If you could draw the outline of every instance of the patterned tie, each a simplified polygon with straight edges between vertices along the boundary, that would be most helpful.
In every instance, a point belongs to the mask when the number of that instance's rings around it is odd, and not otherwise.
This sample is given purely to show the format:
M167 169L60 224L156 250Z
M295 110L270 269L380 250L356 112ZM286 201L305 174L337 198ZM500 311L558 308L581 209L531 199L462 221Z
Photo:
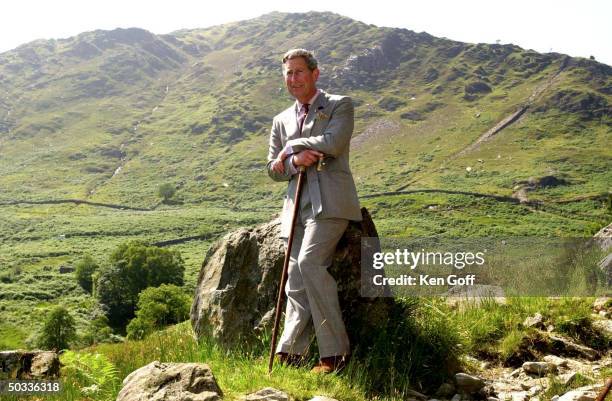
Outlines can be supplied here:
M302 108L303 112L298 119L299 127L300 131L300 135L301 135L304 122L308 113L309 109L309 104L303 104Z

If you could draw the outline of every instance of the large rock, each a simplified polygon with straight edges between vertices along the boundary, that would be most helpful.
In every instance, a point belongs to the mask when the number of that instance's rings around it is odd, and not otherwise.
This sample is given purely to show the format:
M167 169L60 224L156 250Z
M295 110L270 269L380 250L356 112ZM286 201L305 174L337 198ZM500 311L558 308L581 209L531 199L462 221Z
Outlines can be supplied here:
M593 241L604 251L608 251L612 250L612 222L609 225L603 228L593 236ZM612 252L606 256L599 261L598 265L601 270L606 276L606 281L608 286L612 286Z
M485 384L484 380L478 377L474 376L464 373L457 373L455 376L455 380L457 388L461 393L471 394L476 392L483 388Z
M558 401L596 401L597 394L593 391L579 390L574 390L566 393L559 398L558 397Z
M122 388L118 395L116 401L220 401L223 394L216 381L208 365L197 363L162 363L155 361L131 373L124 379Z
M612 222L609 225L603 228L594 235L593 239L600 248L605 251L611 249L612 249Z
M527 373L534 374L540 376L544 376L549 373L556 372L556 366L547 362L525 362L522 366L523 370Z
M525 328L532 327L544 328L544 318L541 313L537 312L535 315L531 316L528 317L524 320L523 325Z
M560 335L549 334L548 336L551 345L558 355L571 356L575 356L585 358L591 361L598 359L600 355L597 351L593 349L583 345L576 343L571 340Z
M199 275L194 301L191 310L191 322L197 337L211 336L227 346L255 340L260 330L271 327L284 255L284 243L279 237L281 221L276 220L250 229L243 228L228 234L219 241L212 245L206 256ZM393 303L393 298L373 298L361 297L361 237L377 237L377 232L366 208L362 209L363 221L358 223L352 221L338 244L330 272L337 280L340 303L352 345L367 344L371 334L383 327L388 320Z
M260 320L275 306L276 286L282 267L283 242L278 236L281 221L275 220L271 222L252 229L243 228L228 234L211 246L206 256L199 274L195 295L191 310L191 323L198 338L210 335L226 345L235 344L240 340L251 340L255 329L260 327Z
M0 380L11 379L29 379L52 378L57 378L60 373L60 363L57 353L50 351L30 351L17 350L13 351L0 351Z

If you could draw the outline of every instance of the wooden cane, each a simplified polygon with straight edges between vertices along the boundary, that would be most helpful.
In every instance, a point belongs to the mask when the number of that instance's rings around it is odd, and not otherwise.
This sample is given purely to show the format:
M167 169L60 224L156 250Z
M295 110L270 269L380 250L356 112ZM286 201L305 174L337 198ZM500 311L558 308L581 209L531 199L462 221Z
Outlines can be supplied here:
M278 331L278 327L280 322L281 312L284 300L284 295L288 272L288 268L293 242L295 225L298 214L305 170L304 166L299 166L299 172L295 196L293 212L288 240L284 260L279 289L276 306L274 326L273 327L272 337L268 367L268 374L271 374L273 365Z
M601 401L605 400L606 396L609 392L612 387L612 377L608 378L606 383L604 387L596 399L596 401Z

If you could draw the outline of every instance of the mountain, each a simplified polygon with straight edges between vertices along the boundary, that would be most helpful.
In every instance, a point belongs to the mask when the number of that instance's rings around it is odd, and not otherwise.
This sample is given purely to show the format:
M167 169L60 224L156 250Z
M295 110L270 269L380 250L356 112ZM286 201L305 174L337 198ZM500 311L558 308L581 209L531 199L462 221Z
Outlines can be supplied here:
M271 13L256 19L202 29L181 31L159 36L137 28L88 32L69 39L32 42L0 55L0 81L2 88L0 143L4 167L0 179L3 200L27 199L32 200L67 197L147 207L157 203L156 185L168 181L180 186L186 201L241 199L273 199L275 194L261 170L264 166L270 118L291 103L282 86L279 58L288 48L299 46L315 49L322 68L320 86L330 91L349 94L355 99L357 115L353 164L362 194L395 189L417 182L420 186L457 187L509 195L516 183L534 176L563 175L574 187L568 193L597 194L609 190L610 152L606 148L610 126L611 67L591 60L578 59L555 53L541 54L511 45L466 44L403 29L381 28L329 13L312 12L305 14ZM529 107L519 120L480 147L461 153L502 119L525 106ZM464 174L469 165L473 174Z
M49 306L70 299L81 325L86 325L93 307L91 298L57 272L60 266L72 265L84 254L92 254L101 264L116 245L132 238L174 247L182 252L187 266L186 289L192 289L206 248L213 239L235 226L265 221L280 210L285 184L271 182L264 170L271 118L292 103L283 86L280 59L285 51L296 46L315 50L322 71L319 86L329 92L351 95L355 104L356 127L351 152L351 164L362 203L370 209L381 235L547 235L575 236L592 235L612 218L609 194L612 177L612 66L556 53L542 54L513 45L470 44L396 28L381 28L327 12L292 14L274 12L254 19L205 28L156 35L138 28L87 32L68 39L35 41L0 54L0 305L7 323L0 323L6 346L22 344L29 330ZM175 201L161 205L157 189L166 182L178 188Z

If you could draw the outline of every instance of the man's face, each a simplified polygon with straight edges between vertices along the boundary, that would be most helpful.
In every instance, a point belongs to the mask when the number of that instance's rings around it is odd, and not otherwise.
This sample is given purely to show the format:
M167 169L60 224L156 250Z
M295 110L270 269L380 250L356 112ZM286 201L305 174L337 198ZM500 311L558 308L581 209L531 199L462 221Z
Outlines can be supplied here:
M297 57L286 61L283 68L285 83L290 94L294 97L301 103L306 103L316 94L316 84L319 74L318 68L312 71L308 69L305 59L302 57Z

